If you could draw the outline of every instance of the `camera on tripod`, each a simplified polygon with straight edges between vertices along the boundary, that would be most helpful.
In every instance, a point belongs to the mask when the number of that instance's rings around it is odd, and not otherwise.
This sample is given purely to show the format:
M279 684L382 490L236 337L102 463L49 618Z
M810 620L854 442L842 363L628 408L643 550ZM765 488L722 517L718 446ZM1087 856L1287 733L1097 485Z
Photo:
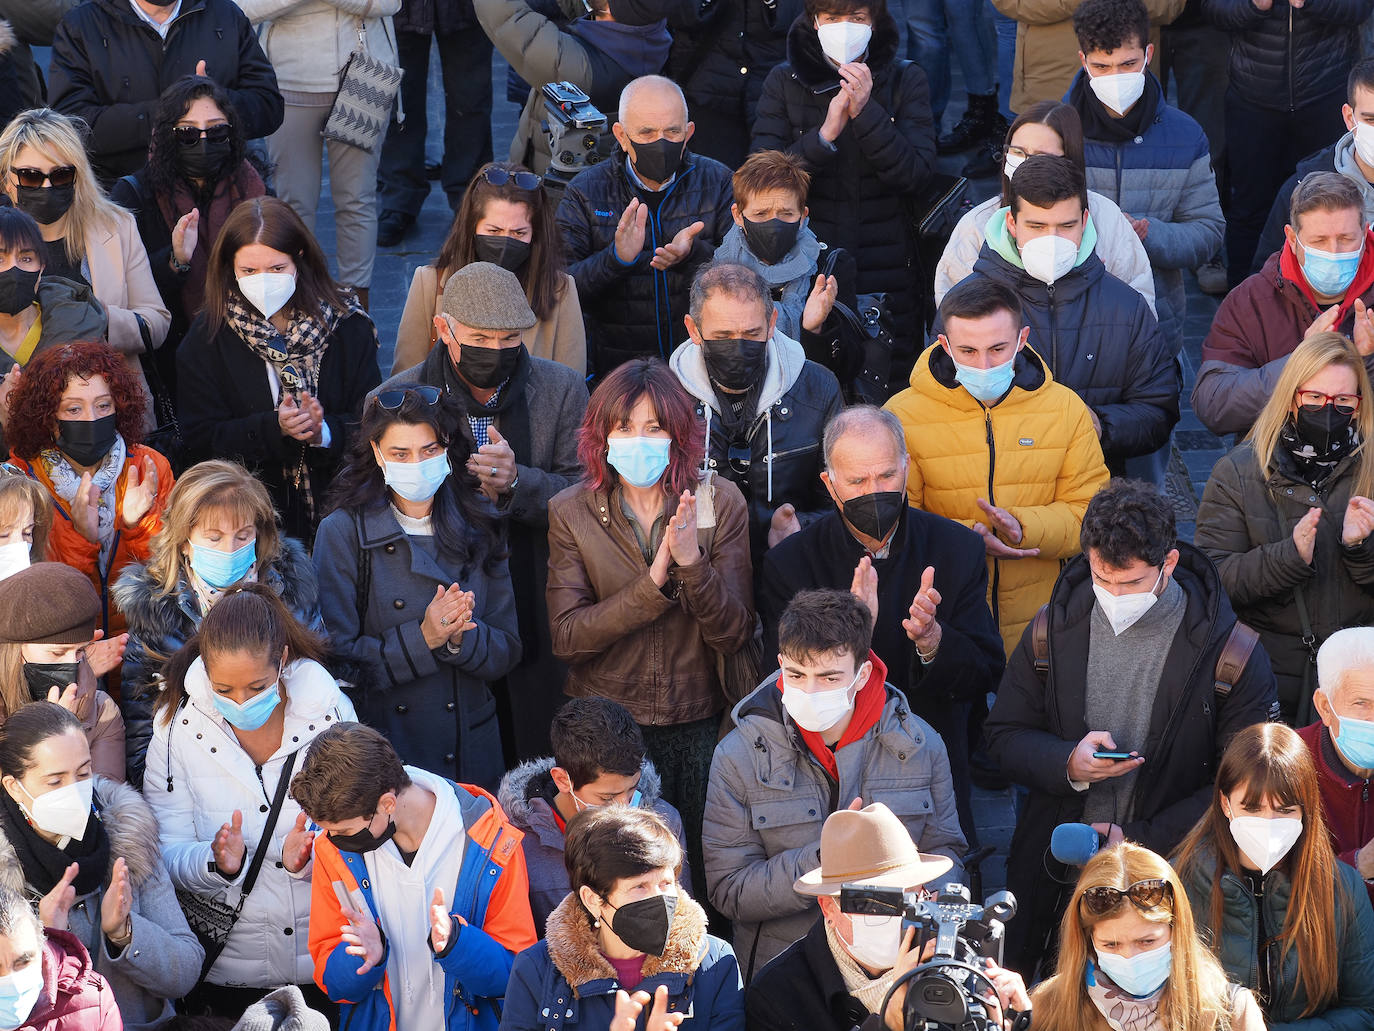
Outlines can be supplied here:
M549 142L551 154L550 164L544 173L544 181L547 188L560 193L574 176L584 169L600 162L611 154L615 145L614 137L610 131L607 116L591 103L590 98L572 82L563 81L545 84L541 89L546 117L542 125Z
M902 937L909 928L916 928L912 949L919 956L934 941L933 955L895 981L893 990L905 982L907 990L903 1017L906 1031L929 1028L956 1029L963 1031L1003 1031L993 1018L986 996L997 992L985 972L983 959L1002 965L1005 922L1016 914L1016 900L1010 892L1000 890L987 898L982 906L972 903L967 887L956 882L945 885L933 899L923 898L920 893L857 883L843 885L840 894L840 910L846 914L888 917L902 916Z

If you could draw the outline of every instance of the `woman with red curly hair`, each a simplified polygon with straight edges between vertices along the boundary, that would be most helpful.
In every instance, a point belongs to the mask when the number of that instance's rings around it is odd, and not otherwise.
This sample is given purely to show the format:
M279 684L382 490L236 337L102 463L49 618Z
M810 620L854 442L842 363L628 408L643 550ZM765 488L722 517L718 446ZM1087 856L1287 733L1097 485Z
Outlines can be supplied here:
M152 539L162 529L162 515L174 481L170 465L160 453L141 444L146 406L142 384L119 354L105 343L73 343L37 353L27 365L11 395L4 428L14 464L45 487L54 502L54 513L48 556L88 575L102 600L102 625L106 638L124 632L126 619L111 605L109 587L128 563L148 561Z
M692 401L668 366L657 359L636 359L619 366L593 393L578 437L584 480L554 496L549 505L549 567L547 597L555 655L570 666L565 692L574 697L597 695L622 703L642 727L648 752L663 778L662 797L678 808L688 831L691 862L700 870L700 828L709 769L726 700L717 669L717 656L735 654L753 633L754 619L749 534L745 500L734 484L720 477L702 485L698 472L703 457L704 431Z

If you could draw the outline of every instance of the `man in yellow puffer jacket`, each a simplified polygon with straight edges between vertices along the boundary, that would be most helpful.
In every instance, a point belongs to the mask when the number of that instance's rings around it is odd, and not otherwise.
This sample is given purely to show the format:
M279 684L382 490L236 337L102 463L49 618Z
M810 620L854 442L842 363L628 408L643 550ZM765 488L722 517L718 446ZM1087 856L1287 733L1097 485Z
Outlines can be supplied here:
M1009 655L1038 608L1048 601L1062 561L1078 553L1080 524L1089 501L1109 478L1089 409L1072 390L1054 381L1042 358L1030 347L1015 293L984 277L972 277L955 286L943 297L938 325L946 330L918 359L907 388L894 396L886 406L904 425L910 456L907 494L912 505L968 525L984 538L989 565L989 602Z

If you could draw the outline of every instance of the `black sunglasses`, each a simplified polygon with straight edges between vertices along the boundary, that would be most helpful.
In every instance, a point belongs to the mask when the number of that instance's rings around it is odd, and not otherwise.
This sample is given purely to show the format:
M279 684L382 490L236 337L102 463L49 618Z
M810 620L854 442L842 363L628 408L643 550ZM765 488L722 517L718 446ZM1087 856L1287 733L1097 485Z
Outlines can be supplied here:
M221 123L203 129L197 126L189 125L177 125L172 127L171 132L174 139L178 145L184 148L189 148L195 146L203 136L208 141L212 143L219 143L229 140L232 132L232 126L227 123Z
M1148 912L1165 905L1172 911L1173 905L1173 889L1169 881L1161 877L1137 881L1123 890L1110 886L1096 886L1085 889L1081 898L1084 909L1093 917L1102 917L1116 911L1127 898L1140 910Z
M58 166L46 172L32 168L16 168L12 170L18 185L28 188L41 188L46 183L53 187L65 187L70 186L74 183L76 176L76 168L72 166Z
M392 411L399 409L404 403L407 397L412 395L417 396L428 406L436 405L442 395L441 389L431 385L418 385L393 389L380 392L375 396L376 403L385 410Z
M528 191L534 191L541 187L543 180L541 176L532 172L524 171L511 172L499 167L490 167L483 170L482 175L486 182L497 187L505 185L509 182L513 182L516 188Z

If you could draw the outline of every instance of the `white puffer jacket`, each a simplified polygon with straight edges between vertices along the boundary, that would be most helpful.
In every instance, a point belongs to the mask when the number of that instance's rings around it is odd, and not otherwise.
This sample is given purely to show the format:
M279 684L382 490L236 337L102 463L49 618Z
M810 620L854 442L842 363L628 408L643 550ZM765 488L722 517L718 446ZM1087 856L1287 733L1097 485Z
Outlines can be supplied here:
M213 705L211 688L201 660L195 660L186 677L187 700L166 724L157 718L147 756L145 796L158 817L162 855L176 888L212 897L221 893L229 906L237 906L240 885L260 837L286 758L336 722L357 720L353 707L324 667L310 660L293 661L283 673L287 696L282 746L259 770ZM291 877L281 863L283 842L301 809L287 795L259 876L225 949L206 979L212 984L263 987L310 983L314 967L308 951L310 879ZM242 832L248 851L238 877L231 883L212 870L211 841L237 808L242 814ZM300 771L305 756L298 755L294 771Z
M366 52L372 57L390 64L397 64L396 39L391 17L400 10L400 0L235 0L257 30L260 44L273 66L280 90L319 93L334 93L339 87L339 74L357 46L360 22L364 32Z

